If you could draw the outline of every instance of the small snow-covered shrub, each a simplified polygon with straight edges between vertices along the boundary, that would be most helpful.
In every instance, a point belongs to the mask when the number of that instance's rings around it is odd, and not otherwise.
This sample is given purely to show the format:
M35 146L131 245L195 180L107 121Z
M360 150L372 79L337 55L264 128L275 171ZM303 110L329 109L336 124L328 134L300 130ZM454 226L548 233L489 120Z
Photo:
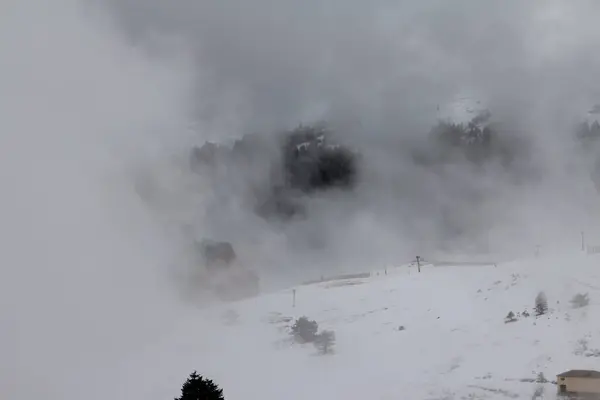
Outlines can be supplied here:
M589 297L587 293L583 294L579 293L572 298L570 302L573 308L581 308L587 306L589 303Z

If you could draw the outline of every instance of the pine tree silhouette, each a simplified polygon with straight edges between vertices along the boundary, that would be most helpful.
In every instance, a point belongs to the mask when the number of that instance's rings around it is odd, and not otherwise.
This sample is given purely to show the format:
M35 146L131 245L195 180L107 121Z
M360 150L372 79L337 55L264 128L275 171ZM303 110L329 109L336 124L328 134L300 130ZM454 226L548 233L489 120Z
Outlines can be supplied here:
M224 400L223 394L223 390L218 387L212 380L199 376L195 370L189 377L183 385L181 391L181 396L174 400Z

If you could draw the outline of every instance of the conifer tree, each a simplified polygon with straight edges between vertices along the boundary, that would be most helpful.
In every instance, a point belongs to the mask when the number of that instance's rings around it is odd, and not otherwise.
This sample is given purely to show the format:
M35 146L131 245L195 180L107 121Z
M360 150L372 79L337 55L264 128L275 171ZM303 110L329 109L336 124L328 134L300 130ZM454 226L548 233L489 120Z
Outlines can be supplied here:
M318 324L315 320L310 320L304 316L298 319L294 324L291 329L291 333L298 341L307 343L315 340L317 334L318 328Z
M316 335L314 343L317 348L321 354L328 354L333 352L333 347L335 343L335 334L333 331L325 330L320 333Z
M546 296L544 292L540 292L536 297L535 301L535 305L536 315L539 316L544 315L548 310L548 304Z
M212 380L199 376L195 370L189 377L183 385L181 391L181 396L174 400L224 400L223 394L223 390L218 387Z
M514 312L510 311L506 317L505 318L505 322L512 322L516 321L516 318Z

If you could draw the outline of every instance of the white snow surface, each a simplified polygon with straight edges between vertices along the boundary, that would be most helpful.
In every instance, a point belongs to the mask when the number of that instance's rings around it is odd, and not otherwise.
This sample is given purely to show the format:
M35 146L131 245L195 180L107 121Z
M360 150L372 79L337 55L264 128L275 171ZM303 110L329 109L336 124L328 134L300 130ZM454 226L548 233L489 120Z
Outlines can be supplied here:
M535 258L490 266L423 267L420 274L414 267L402 266L375 273L370 278L327 282L296 287L296 306L292 307L292 289L264 295L256 298L196 310L189 320L174 328L172 335L123 367L129 377L133 368L144 368L147 393L139 393L140 385L128 379L127 386L135 390L137 398L163 399L177 394L185 377L193 370L214 380L223 388L226 400L383 399L484 399L531 398L540 385L544 387L545 399L555 399L556 385L521 381L535 378L540 371L551 382L557 374L570 369L600 369L600 358L593 355L600 346L600 322L598 310L600 299L600 257L575 253L568 255ZM300 315L316 320L320 329L334 330L337 338L333 355L320 355L312 344L295 344L288 333L291 325ZM541 290L548 296L549 312L546 316L534 317L534 298ZM577 293L589 293L591 301L587 307L573 310L569 300ZM520 313L526 309L533 315L511 323L503 322L509 311ZM225 323L225 315L232 310L240 316L234 323Z

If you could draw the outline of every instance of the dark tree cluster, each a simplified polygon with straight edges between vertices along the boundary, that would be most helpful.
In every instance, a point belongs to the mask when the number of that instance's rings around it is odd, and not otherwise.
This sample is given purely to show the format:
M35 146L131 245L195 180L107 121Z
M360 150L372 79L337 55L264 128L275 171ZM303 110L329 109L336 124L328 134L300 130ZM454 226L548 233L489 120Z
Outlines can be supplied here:
M595 121L590 124L586 122L581 124L577 127L575 132L578 139L586 143L591 141L595 141L600 139L600 123L597 121Z
M358 170L357 161L357 154L346 147L339 144L331 143L326 129L317 127L300 127L284 135L283 162L286 178L286 184L291 188L308 193L319 190L325 190L331 188L352 188L356 182Z
M286 221L305 217L307 213L306 200L307 196L331 190L353 190L362 175L363 158L361 152L338 140L343 132L332 130L326 125L301 125L294 129L273 134L246 134L229 146L207 142L191 151L191 166L195 171L216 180L215 184L221 187L230 183L238 195L241 186L243 201L257 215L268 220ZM534 179L540 175L527 156L531 146L526 134L510 124L496 122L488 110L475 115L468 123L456 123L449 121L440 121L424 139L411 142L408 154L412 155L415 165L441 172L447 164L465 163L476 168L483 167L489 163L499 164L509 172L506 176L518 182ZM397 153L400 158L406 149L398 148ZM398 159L398 168L403 164Z
M297 341L303 342L305 343L312 342L315 340L318 330L318 324L315 320L310 320L304 316L296 320L294 324L291 329L291 333Z
M485 111L475 116L467 123L456 123L449 121L441 121L431 130L430 135L433 151L429 152L429 157L423 157L428 164L436 164L449 162L459 156L474 164L479 165L494 159L498 160L503 166L509 166L515 157L527 149L524 142L514 132L510 132L501 124L492 122L490 111Z
M296 320L291 329L291 333L296 341L300 343L313 343L314 345L321 354L328 354L333 352L333 347L335 343L335 332L327 330L324 330L318 333L318 323L303 316Z
M301 203L302 195L333 189L354 189L358 176L358 153L348 147L332 141L332 133L323 127L311 126L299 126L298 128L280 133L274 136L254 134L245 135L234 142L233 146L226 146L208 142L192 150L190 165L192 170L202 173L209 173L220 170L233 170L243 177L247 185L253 192L251 197L255 199L255 212L260 216L267 219L273 216L285 219L305 215L305 210Z

